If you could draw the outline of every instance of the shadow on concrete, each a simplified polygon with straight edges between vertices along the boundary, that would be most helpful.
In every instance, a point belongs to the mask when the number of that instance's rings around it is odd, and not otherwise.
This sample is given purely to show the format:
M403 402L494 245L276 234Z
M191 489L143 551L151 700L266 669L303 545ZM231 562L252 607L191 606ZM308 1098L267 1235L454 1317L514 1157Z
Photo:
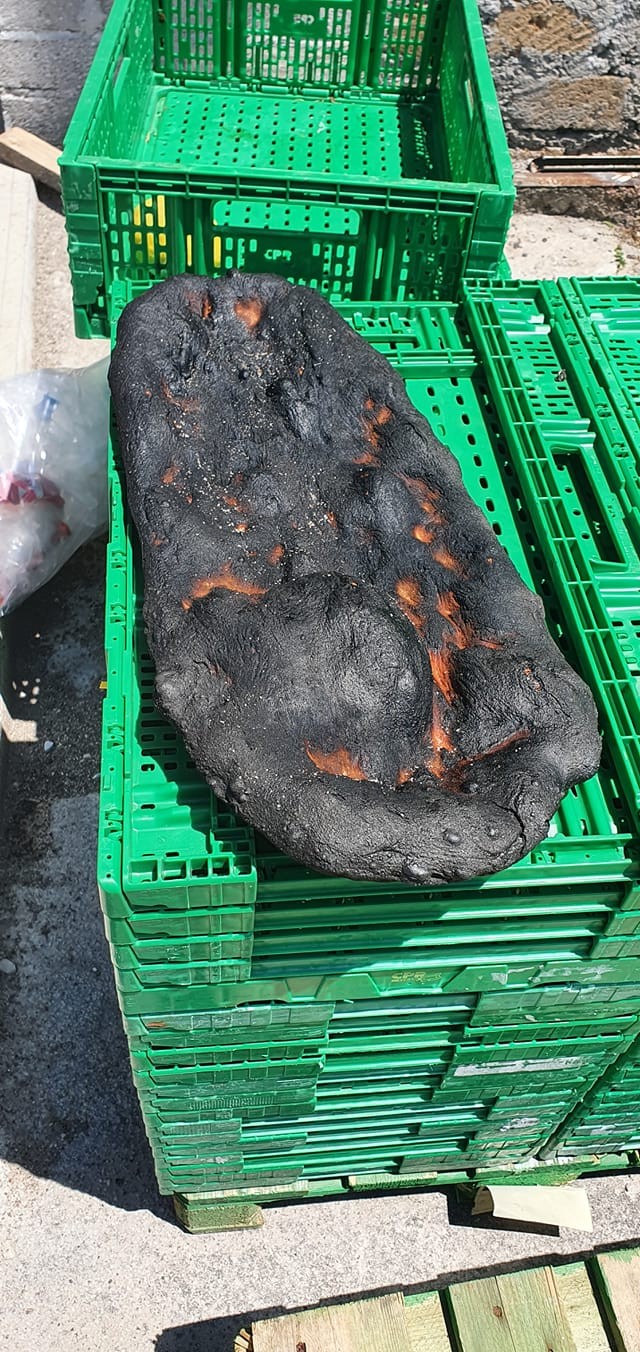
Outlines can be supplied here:
M274 1307L269 1309L241 1315L222 1317L165 1329L156 1339L154 1345L155 1352L234 1352L234 1341L237 1334L244 1329L249 1330L253 1323L292 1312L282 1307Z
M36 188L39 200L46 205L47 208L53 211L58 215L64 215L64 207L63 209L61 194L55 190L43 184L36 184Z
M7 1159L36 1174L128 1210L146 1209L172 1220L171 1200L159 1198L150 1154L128 1068L128 1060L95 882L103 660L104 545L99 542L79 552L53 581L10 616L8 710L33 740L13 741L6 747L2 834L2 907L0 913L0 1017L5 1069L3 1144Z

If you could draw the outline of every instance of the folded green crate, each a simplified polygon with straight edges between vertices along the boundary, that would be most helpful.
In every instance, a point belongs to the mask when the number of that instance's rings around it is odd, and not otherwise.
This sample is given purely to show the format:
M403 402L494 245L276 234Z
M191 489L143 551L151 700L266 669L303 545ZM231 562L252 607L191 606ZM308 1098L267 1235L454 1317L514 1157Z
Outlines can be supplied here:
M265 1044L317 1041L319 1046L325 1040L330 1019L335 1009L335 1004L314 1003L245 1005L236 1009L207 1010L199 1012L158 1014L125 1018L125 1028L131 1050L193 1049L214 1044L219 1047L241 1043L259 1046Z
M243 974L234 979L240 980L249 975L252 943L252 934L233 932L226 932L217 935L197 938L189 937L165 939L154 938L136 940L132 945L113 945L111 950L113 963L118 972L136 972L142 984L149 984L145 978L145 969L153 968L156 973L165 967L169 973L175 970L221 963L228 969L228 964L232 962L243 966ZM172 979L169 974L165 980L159 980L158 984L172 984Z
M308 1058L318 1059L324 1045L317 1040L300 1039L282 1043L244 1043L240 1041L231 1044L162 1049L130 1048L131 1063L136 1069L152 1071L213 1066L232 1065L238 1063L271 1064Z
M183 1085L171 1095L170 1087L161 1095L153 1092L153 1087L136 1086L144 1114L160 1125L183 1120L192 1116L195 1122L203 1115L229 1108L245 1120L260 1121L270 1119L297 1119L312 1112L316 1102L315 1082L294 1084L274 1081L259 1089L250 1083L230 1085L216 1089L212 1085L207 1092L205 1085L188 1090Z
M222 1187L245 1187L249 1188L284 1185L296 1182L299 1176L299 1170L275 1169L267 1171L262 1170L254 1172L243 1171L236 1174L226 1174L219 1175L214 1171L203 1170L179 1171L157 1171L159 1192L166 1195L183 1192L205 1192Z
M165 1008L172 1009L180 1006L179 997L185 987L188 997L192 987L211 987L224 982L239 983L248 978L250 971L250 960L246 958L214 959L210 961L188 961L181 963L170 959L160 963L139 963L130 949L119 949L118 960L113 962L117 989L124 1008L135 1012L148 1010L150 1006L159 1011Z
M112 945L133 947L142 941L204 940L229 934L253 934L254 908L247 906L230 906L217 909L190 910L186 911L136 912L130 909L127 917L121 916L111 919L105 915L105 929L107 937ZM144 948L139 959L144 960Z
M611 407L602 412L602 389L591 373L579 340L571 346L566 339L566 323L559 322L546 284L504 282L487 288L480 283L466 285L464 306L474 344L483 360L488 388L503 435L513 487L530 518L548 573L548 583L562 604L565 627L584 676L592 689L630 818L634 822L640 809L640 694L636 677L640 658L640 543L627 518L627 499L619 491L619 456L630 450Z
M565 332L570 333L572 327L577 329L584 344L589 363L604 392L603 408L613 411L625 434L627 447L619 447L617 457L618 478L615 487L626 508L627 527L634 536L636 546L640 551L640 285L636 277L564 279L559 285L572 325L564 321ZM564 322L561 314L558 323Z

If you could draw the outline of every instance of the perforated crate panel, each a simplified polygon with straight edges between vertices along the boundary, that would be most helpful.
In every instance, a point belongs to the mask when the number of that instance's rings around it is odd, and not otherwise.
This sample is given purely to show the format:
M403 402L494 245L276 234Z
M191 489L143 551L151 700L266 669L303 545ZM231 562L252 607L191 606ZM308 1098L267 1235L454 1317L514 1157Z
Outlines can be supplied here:
M425 0L408 8L403 0L387 0L383 3L338 3L332 7L281 0L273 5L247 0L233 5L225 15L216 0L161 0L155 17L158 70L174 76L214 80L221 74L234 75L240 79L281 85L335 87L371 85L393 92L412 89L424 80L425 54L424 45L429 7Z

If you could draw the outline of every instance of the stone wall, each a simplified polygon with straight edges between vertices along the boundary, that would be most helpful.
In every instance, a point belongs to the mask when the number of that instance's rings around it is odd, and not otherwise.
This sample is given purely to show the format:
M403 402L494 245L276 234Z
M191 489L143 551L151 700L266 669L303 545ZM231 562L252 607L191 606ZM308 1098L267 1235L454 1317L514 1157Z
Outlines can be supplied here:
M554 147L585 152L637 145L640 114L640 0L542 0L479 0L492 66L511 145L524 148Z
M640 0L511 0L480 0L494 73L511 142L520 147L558 146L579 150L634 145L640 117ZM22 125L55 144L60 145L111 0L0 0L0 112L5 126Z

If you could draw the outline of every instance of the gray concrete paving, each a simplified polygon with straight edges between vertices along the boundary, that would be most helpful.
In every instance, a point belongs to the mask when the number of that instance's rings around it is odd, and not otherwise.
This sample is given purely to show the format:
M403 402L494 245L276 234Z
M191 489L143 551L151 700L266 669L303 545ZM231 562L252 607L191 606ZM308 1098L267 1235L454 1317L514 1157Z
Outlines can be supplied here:
M0 916L0 997L4 1024L0 1037L6 1060L0 1174L5 1302L0 1328L0 1347L25 1352L231 1352L233 1333L250 1317L356 1293L429 1284L542 1257L583 1252L597 1246L640 1238L640 1180L634 1176L591 1178L586 1184L595 1218L593 1237L570 1232L542 1236L472 1221L453 1193L439 1192L331 1201L268 1209L262 1231L191 1238L176 1227L168 1203L159 1198L129 1074L94 882L102 654L102 585L104 545L90 545L12 618L13 673L9 696L12 717L35 724L32 739L9 746L3 839L3 903ZM73 339L61 219L48 198L39 208L39 314L36 359L40 364L76 364L99 357L100 347ZM518 217L513 230L512 264L526 275L556 271L556 258L586 258L585 223ZM589 270L609 272L617 238L605 227L599 254L590 254Z

